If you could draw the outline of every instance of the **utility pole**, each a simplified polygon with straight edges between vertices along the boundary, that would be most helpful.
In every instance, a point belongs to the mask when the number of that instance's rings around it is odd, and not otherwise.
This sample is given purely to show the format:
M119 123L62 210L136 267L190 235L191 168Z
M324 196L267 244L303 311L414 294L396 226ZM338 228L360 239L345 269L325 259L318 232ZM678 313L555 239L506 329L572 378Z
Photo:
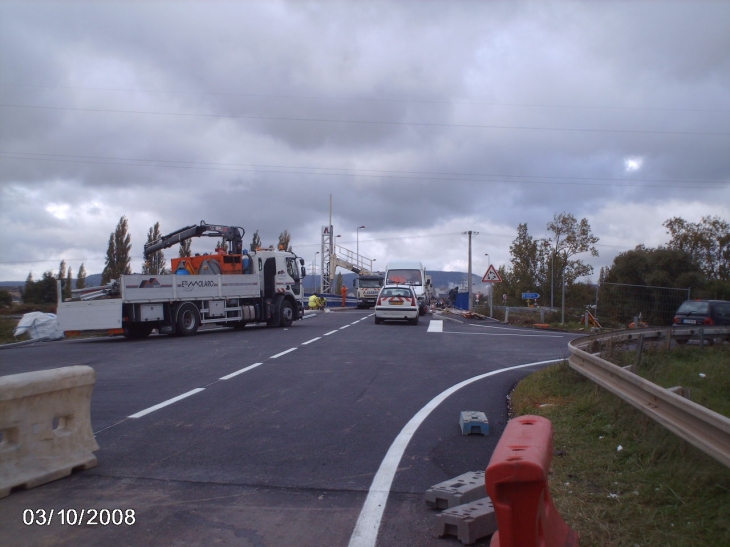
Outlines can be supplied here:
M475 236L479 234L479 232L472 231L462 232L462 235L468 235L468 277L467 282L468 304L468 311L472 312L472 236Z

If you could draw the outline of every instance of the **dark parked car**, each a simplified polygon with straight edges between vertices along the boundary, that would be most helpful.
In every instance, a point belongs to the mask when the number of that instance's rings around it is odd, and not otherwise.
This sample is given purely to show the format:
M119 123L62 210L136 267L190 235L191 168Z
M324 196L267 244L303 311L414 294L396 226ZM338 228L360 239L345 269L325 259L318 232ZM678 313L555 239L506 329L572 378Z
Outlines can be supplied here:
M689 300L682 303L676 313L673 320L673 326L719 326L730 325L730 301L718 300Z

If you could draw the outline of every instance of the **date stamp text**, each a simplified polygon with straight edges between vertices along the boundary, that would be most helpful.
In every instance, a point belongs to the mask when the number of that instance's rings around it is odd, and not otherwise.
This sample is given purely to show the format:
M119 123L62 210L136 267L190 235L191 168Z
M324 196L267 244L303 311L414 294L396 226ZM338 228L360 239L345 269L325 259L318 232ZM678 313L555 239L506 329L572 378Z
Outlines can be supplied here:
M23 514L23 523L27 526L50 526L54 523L63 526L133 526L136 522L136 513L134 509L91 509L24 509Z

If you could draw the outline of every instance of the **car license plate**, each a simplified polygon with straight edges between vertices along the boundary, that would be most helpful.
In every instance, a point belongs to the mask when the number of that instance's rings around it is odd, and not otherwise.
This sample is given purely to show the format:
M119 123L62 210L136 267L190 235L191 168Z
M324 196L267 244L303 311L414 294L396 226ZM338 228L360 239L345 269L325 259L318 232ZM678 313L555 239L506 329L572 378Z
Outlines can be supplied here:
M390 304L393 305L403 305L403 302L401 301L391 301Z
M683 319L682 322L684 324L693 324L693 325L697 323L697 321L693 319Z

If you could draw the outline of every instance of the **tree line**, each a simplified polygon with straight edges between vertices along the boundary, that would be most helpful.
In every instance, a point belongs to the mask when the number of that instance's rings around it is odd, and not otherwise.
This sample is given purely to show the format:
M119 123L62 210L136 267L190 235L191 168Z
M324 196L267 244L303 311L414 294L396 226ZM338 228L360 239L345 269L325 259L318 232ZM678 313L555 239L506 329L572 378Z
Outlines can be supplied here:
M584 218L579 221L570 213L563 212L554 215L553 220L547 224L548 237L536 239L529 234L527 223L518 224L517 236L510 246L510 267L502 266L498 269L502 282L496 289L507 295L507 304L512 305L523 305L522 293L539 293L539 305L557 305L561 298L563 281L566 288L566 304L569 293L572 298L583 298L587 286L578 282L579 278L593 274L593 267L576 257L584 252L594 256L600 255L595 245L600 240L592 232L589 222Z
M679 217L670 218L663 223L670 238L666 245L650 248L643 245L617 255L612 264L600 270L598 283L689 289L694 298L730 299L730 224L717 216L706 216L695 224ZM554 214L553 221L547 224L548 237L536 239L529 235L527 223L518 225L516 238L510 247L510 266L498 268L503 281L496 289L507 294L509 305L519 305L525 302L521 299L522 292L539 292L542 306L553 304L557 306L561 299L564 278L566 306L583 308L596 300L596 285L578 280L593 273L593 268L577 257L584 253L599 256L595 245L600 239L593 235L588 221L584 218L579 221L571 213Z
M23 300L27 303L52 303L56 301L56 282L61 279L64 299L70 298L72 288L81 289L86 287L86 271L83 263L81 263L75 285L71 268L67 268L65 260L62 260L57 273L52 270L44 272L41 279L35 280L30 271L23 289ZM131 274L132 245L127 216L122 216L114 230L109 237L105 259L105 264L102 274L101 285L105 285L123 275ZM159 250L146 257L141 266L141 273L147 275L162 275L172 273L167 267L164 251ZM291 236L287 229L279 235L278 249L291 251ZM155 242L162 237L160 223L156 222L149 230L147 236L147 243ZM191 257L191 238L180 243L179 248L179 257ZM253 250L260 249L262 245L258 230L253 235L250 247ZM227 248L225 239L216 243L215 250Z

